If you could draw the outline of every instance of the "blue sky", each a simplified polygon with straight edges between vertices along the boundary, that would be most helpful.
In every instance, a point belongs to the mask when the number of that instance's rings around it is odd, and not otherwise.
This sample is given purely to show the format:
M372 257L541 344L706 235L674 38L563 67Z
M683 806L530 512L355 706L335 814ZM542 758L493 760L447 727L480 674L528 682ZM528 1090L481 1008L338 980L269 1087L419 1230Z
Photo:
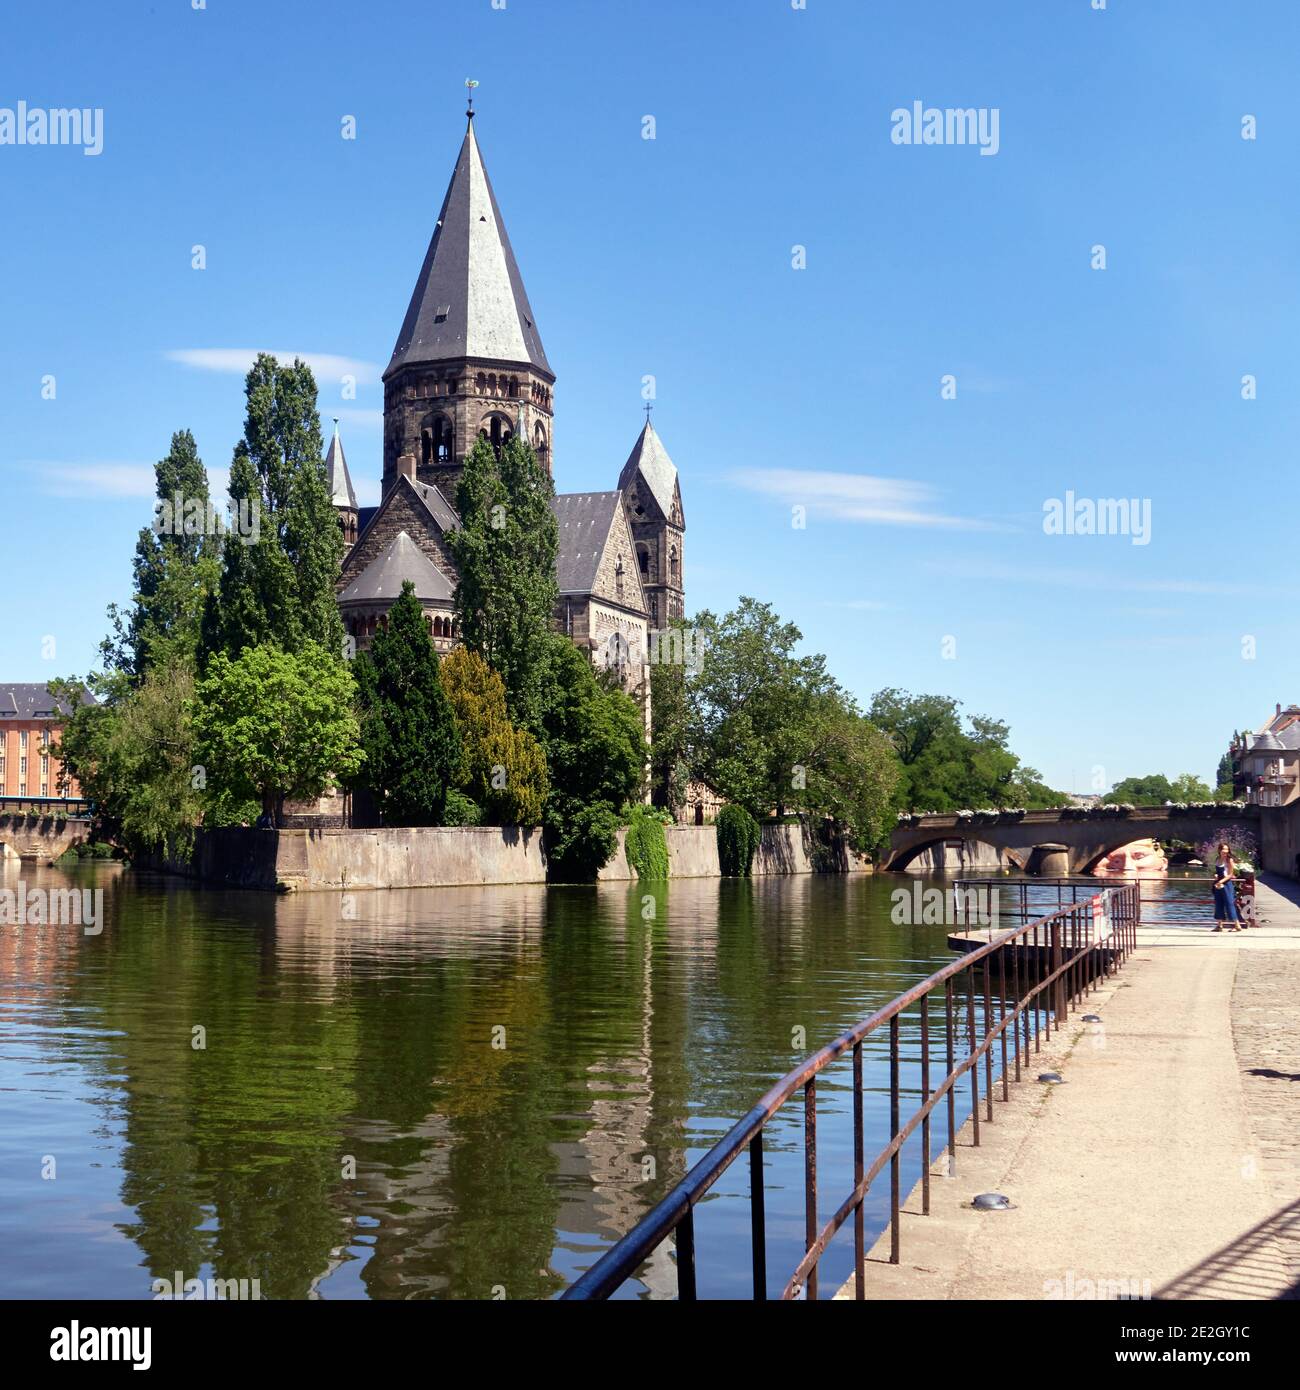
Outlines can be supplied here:
M726 609L742 593L772 601L865 703L880 686L946 693L1011 723L1014 748L1058 787L1083 791L1147 771L1212 773L1229 733L1300 697L1296 679L1297 185L1296 5L1189 0L912 3L764 0L432 0L431 4L219 1L87 2L12 9L0 58L0 105L103 107L104 152L0 145L0 456L9 533L0 560L6 604L0 675L30 681L89 668L109 601L128 597L133 534L150 517L150 469L176 428L192 428L209 469L224 475L243 420L240 373L218 369L239 348L296 351L319 358L322 416L338 415L361 499L376 501L381 446L380 383L463 134L464 78L477 77L478 135L556 374L555 474L561 491L611 488L641 424L641 379L657 378L656 424L683 477L688 608ZM998 110L999 149L893 143L891 113L913 104ZM1150 499L1151 538L1044 534L1044 501L1075 497ZM358 397L342 401L338 378L353 367Z

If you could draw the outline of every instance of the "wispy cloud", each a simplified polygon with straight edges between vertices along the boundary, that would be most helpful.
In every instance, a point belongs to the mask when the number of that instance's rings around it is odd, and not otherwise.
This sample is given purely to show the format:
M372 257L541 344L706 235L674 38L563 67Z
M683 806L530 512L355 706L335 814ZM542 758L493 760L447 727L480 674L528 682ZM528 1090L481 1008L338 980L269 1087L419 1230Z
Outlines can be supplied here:
M980 519L946 514L936 509L937 491L926 483L863 474L805 470L754 468L732 471L730 479L748 490L781 498L786 504L806 506L809 516L860 523L976 530L999 530L1007 528Z
M1020 585L1045 586L1138 593L1202 595L1242 595L1252 592L1251 587L1214 581L1173 577L1157 579L1130 577L1108 571L1014 565L995 561L929 561L923 566L931 572L955 578Z
M38 475L41 488L48 495L71 498L92 497L98 498L111 497L130 498L153 497L155 492L155 473L153 464L120 462L78 462L25 460L20 466Z
M39 488L47 495L68 499L141 498L154 499L156 495L156 477L154 464L100 461L78 462L42 460L23 460L18 466L37 476ZM229 470L225 467L207 467L210 496L223 505L228 491Z
M250 369L259 351L268 351L282 363L289 363L298 357L308 364L319 381L337 381L346 376L354 377L359 385L373 384L380 379L381 369L378 364L342 356L297 350L242 348L181 348L166 351L164 355L167 359L196 369L228 374L243 375Z

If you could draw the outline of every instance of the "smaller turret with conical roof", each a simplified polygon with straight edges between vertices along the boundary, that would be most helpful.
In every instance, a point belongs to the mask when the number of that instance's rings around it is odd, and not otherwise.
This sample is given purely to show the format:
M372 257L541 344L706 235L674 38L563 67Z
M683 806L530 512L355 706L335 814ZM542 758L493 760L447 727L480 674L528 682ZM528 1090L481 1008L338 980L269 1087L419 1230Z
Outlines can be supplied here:
M345 545L350 546L356 541L358 530L358 506L340 438L338 417L334 417L334 433L325 460L326 478L332 502L337 512L344 539Z
M677 469L654 428L647 411L646 423L617 481L635 544L650 626L659 630L672 619L684 616L684 515Z

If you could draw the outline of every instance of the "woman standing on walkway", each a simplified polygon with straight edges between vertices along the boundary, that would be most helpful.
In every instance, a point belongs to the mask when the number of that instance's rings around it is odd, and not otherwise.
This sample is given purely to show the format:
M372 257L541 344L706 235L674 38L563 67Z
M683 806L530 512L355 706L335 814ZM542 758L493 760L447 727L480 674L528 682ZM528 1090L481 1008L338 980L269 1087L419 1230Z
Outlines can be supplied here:
M1242 931L1235 899L1235 872L1230 846L1225 842L1219 845L1214 878L1214 916L1216 921L1215 932L1224 931L1224 922L1229 923L1232 931Z

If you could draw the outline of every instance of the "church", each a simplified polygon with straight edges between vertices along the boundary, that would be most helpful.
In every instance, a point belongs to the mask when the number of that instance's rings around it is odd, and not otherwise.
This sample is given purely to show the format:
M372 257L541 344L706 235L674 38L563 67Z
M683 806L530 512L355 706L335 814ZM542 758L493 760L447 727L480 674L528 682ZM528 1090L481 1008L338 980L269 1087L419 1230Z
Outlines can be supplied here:
M328 481L346 544L338 593L345 628L364 649L407 579L413 583L436 647L445 653L460 641L453 600L458 578L445 537L460 524L453 504L466 456L480 436L499 448L515 433L527 438L542 463L555 478L554 393L555 379L476 138L471 103L468 126L385 376L382 496L378 507L359 508L337 427L326 457ZM553 505L558 531L556 626L603 666L614 665L648 713L649 634L684 614L683 564L684 514L677 470L648 417L611 491L556 494Z

